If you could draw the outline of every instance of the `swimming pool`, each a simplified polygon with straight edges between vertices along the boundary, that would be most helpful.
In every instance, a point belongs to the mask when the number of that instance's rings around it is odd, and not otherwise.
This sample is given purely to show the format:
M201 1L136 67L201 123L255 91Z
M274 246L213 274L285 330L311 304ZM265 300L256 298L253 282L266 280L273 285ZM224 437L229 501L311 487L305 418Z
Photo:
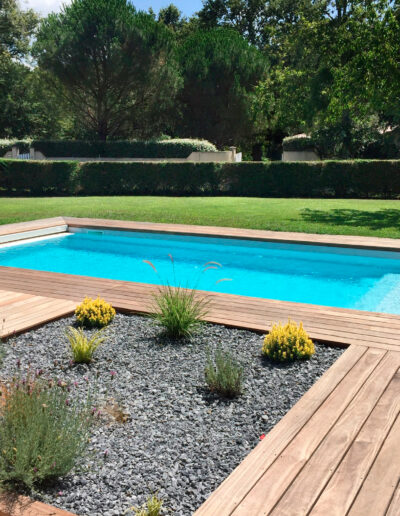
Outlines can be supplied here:
M32 240L0 246L0 265L29 269L155 284L168 283L203 290L280 300L372 311L400 314L400 253L396 252L272 242L168 234L164 233L129 232L109 230L100 231L71 228L72 232L36 240ZM157 272L144 260L151 261Z

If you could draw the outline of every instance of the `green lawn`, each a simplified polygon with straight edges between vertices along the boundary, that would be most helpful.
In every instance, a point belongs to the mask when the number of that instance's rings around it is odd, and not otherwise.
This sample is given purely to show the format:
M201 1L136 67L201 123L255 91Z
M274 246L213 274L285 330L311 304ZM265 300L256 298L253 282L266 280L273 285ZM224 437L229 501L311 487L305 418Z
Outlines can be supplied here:
M70 197L66 198L0 198L0 224L50 217L59 215L160 222L227 226L285 231L340 234L369 235L400 238L400 201L370 200L312 199L277 199L205 197L180 198L166 197Z

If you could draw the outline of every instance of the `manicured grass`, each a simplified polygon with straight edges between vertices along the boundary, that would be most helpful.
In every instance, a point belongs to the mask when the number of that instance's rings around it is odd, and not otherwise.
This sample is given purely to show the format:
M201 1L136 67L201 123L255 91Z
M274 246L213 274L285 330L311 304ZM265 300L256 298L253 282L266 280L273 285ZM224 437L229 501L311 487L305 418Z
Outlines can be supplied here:
M247 228L316 233L367 235L400 238L400 201L393 200L291 199L267 199L253 198L199 197L80 197L74 198L0 198L0 223L2 224L55 216L59 215L159 222L240 227Z

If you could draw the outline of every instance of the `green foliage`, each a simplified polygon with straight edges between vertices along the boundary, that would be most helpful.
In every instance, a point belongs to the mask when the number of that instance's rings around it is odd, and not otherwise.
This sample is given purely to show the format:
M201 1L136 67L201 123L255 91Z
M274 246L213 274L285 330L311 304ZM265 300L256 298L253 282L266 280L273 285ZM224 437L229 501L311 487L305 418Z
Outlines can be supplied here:
M181 287L173 287L167 285L160 288L159 292L154 298L154 303L152 316L158 325L162 327L166 336L175 339L190 338L198 330L202 320L207 315L207 301L199 296L194 289L185 289Z
M82 328L77 328L69 327L66 332L66 336L70 344L74 362L77 363L91 363L94 353L100 345L106 338L101 336L102 334L102 330L97 331L96 333L89 338L85 334Z
M18 0L2 0L0 4L0 59L4 56L16 58L24 57L28 52L30 44L30 39L36 26L38 19L37 15L31 10L21 11Z
M252 162L230 163L168 163L87 162L83 163L58 161L0 160L0 192L6 195L70 195L76 192L85 195L172 195L176 196L193 195L216 195L258 197L339 197L362 198L400 198L400 160L333 160L309 162Z
M0 168L0 190L6 195L68 195L74 193L76 188L76 176L79 166L78 162L55 161L13 160L0 160L4 166Z
M63 157L67 158L92 157L155 158L186 158L193 152L216 151L215 146L209 142L204 140L186 139L170 139L166 140L142 141L84 141L62 140L57 141L39 140L33 140L31 144L35 149L40 151L47 157Z
M131 511L132 510L135 516L161 516L163 511L163 500L159 498L156 494L152 494L154 495L149 496L148 500L140 507L132 507Z
M380 125L378 117L374 116L358 118L352 117L348 111L343 111L340 115L338 119L334 118L318 123L312 133L315 143L319 150L321 157L333 159L334 157L343 159L352 158L363 158L371 149L383 144L383 138L379 131ZM387 158L387 152L382 157Z
M184 85L179 97L182 107L182 119L178 125L178 133L196 135L214 142L219 146L234 145L250 137L254 128L252 101L257 83L262 79L266 71L266 60L256 47L251 46L236 32L229 29L218 28L207 31L196 31L185 39L178 51L184 80Z
M5 488L26 486L30 488L66 475L73 468L84 453L87 445L91 420L88 402L71 402L72 394L65 388L28 377L29 378L16 380L6 394L4 406L0 409L0 484Z
M174 93L180 85L180 77L176 59L173 34L162 23L157 23L151 15L144 12L136 11L132 4L126 0L75 0L71 5L64 5L60 13L49 15L41 24L37 37L35 52L40 67L54 77L62 84L64 93L70 107L87 132L102 141L125 133L142 137L156 136L169 126L168 118L173 108Z
M283 151L296 151L315 150L316 145L313 139L309 137L305 136L290 136L292 137L287 137L283 139Z
M224 397L231 398L238 396L242 393L243 368L232 356L228 351L224 351L218 347L213 358L212 358L208 352L207 363L205 370L205 378L207 385L211 392L215 392Z
M126 163L120 162L107 162L91 163L87 162L80 165L79 174L79 187L82 194L89 195L114 195L118 194L133 195L149 195L153 194L160 195L164 194L171 195L205 195L214 193L218 191L218 177L217 172L221 165L212 163L150 163L140 162Z

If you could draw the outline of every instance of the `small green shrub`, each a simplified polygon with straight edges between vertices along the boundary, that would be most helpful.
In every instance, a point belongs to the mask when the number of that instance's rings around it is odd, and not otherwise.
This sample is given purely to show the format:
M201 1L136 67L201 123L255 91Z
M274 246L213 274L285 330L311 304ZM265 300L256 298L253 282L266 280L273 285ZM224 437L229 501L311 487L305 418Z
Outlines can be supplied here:
M16 380L7 391L4 404L0 410L0 484L5 488L25 486L32 489L36 485L64 476L73 468L86 449L92 417L89 408L89 401L76 403L71 401L72 394L64 387L60 387L53 383L28 378Z
M262 349L262 353L267 357L275 361L288 362L298 359L309 359L315 352L315 348L313 343L304 329L301 322L298 326L295 322L289 321L286 325L274 324L269 334L265 337Z
M211 392L215 392L224 397L229 398L234 398L242 393L243 367L235 360L229 352L218 348L213 358L211 356L208 352L207 363L205 369L205 378L207 385Z
M133 510L135 516L161 516L163 511L163 501L155 494L150 496L146 502L140 507L132 507L132 512Z
M75 311L75 315L79 323L87 327L103 327L109 324L114 319L116 312L112 306L104 300L100 298L93 299L88 297L85 297L82 303L78 305Z
M153 312L152 316L157 323L163 328L165 335L173 339L190 338L198 329L207 313L207 301L203 298L199 297L194 289L185 289L181 287L174 287L167 285L160 288L159 292L154 298Z
M311 137L302 135L296 135L294 136L290 136L283 139L282 145L284 151L295 151L300 152L298 151L315 150L316 148L316 143Z
M101 336L102 330L97 331L96 333L89 338L85 334L82 328L77 328L69 327L66 332L66 336L70 344L74 362L77 363L90 363L92 360L94 352L105 339L106 338Z

